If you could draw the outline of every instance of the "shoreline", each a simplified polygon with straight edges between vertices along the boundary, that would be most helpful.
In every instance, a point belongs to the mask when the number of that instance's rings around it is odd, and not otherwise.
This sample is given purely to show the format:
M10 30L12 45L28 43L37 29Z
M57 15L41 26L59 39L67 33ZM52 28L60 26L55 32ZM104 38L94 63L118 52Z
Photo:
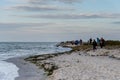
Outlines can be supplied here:
M86 64L86 60L85 60L87 57L89 62L89 58L91 62L93 65L90 66L94 66L96 68L102 67L102 68L106 70L106 72L108 72L105 67L105 66L109 65L114 64L113 66L115 67L116 64L113 63L115 63L120 64L117 60L120 60L120 47L115 49L116 48L112 49L114 48L108 48L98 49L95 51L94 51L90 48L86 49L86 47L80 48L82 47L78 48L81 50L79 50L75 47L73 47L71 51L60 53L51 54L39 55L31 56L25 59L27 61L29 61L39 67L43 69L44 69L44 70L48 76L47 77L45 80L79 80L79 79L84 80L88 80L83 78L81 78L76 74L81 74L83 73L79 72L75 71L74 74L69 75L71 74L68 74L72 72L69 72L73 69L74 72L74 68L70 69L68 68L75 67L73 64L78 65L76 66L78 70L79 71L80 66L81 67L85 67L86 66L83 62L82 64L84 64L83 66L79 65L81 61L84 61ZM94 70L102 74L98 74L98 76L104 76L102 77L98 77L97 80L101 80L104 77L107 78L103 80L108 80L108 76L112 74L105 75L101 75L104 73L97 71L99 70ZM92 76L86 75L89 76L89 80L96 80L96 79L92 79L96 77L93 74ZM74 79L76 78L72 79L70 76L74 75L75 74L78 76L75 76L80 78ZM116 74L112 76L115 77L110 79L109 80L113 80L116 77L113 76L117 75L116 72L114 72L110 72ZM91 74L95 73L91 71L93 69L90 67L91 69L91 70L89 69L87 70L91 72ZM98 63L93 63L95 61L91 61L92 60L94 60L94 58L97 62L98 60ZM109 63L108 65L104 64L104 61ZM110 67L111 70L115 71L114 70L114 67L113 69ZM87 66L91 65L88 63L87 62ZM96 64L101 66L96 67ZM99 65L99 62L101 62L102 61L102 65L101 63ZM69 48L71 47L69 46L68 46ZM70 62L68 63L65 62ZM64 76L66 75L67 77ZM73 63L70 63L71 62ZM71 64L73 65L70 65ZM108 67L109 69L109 66ZM120 74L120 71L119 72ZM62 75L63 74L65 75ZM91 76L91 79L90 78Z
M58 69L58 68L54 63L50 63L48 60L48 62L44 62L44 60L45 60L59 56L66 54L68 54L68 55L72 53L73 52L75 51L71 50L70 51L62 52L50 54L46 54L38 55L30 56L24 60L27 61L28 61L34 64L41 69L43 69L45 73L47 76L52 75L54 70ZM37 65L37 60L38 61L41 61L39 62L38 63ZM42 61L43 61L43 62L42 63Z
M18 71L19 75L19 76L14 79L16 80L44 80L46 76L45 77L43 69L39 69L38 67L31 63L24 60L26 57L18 57L14 58L11 58L4 61L15 64L19 69Z
M118 74L116 73L120 73L120 72L118 69L119 66L120 68L120 64L118 60L120 60L120 47L116 48L110 48L108 47L101 49L100 48L94 51L92 49L90 46L73 46L71 47L70 45L67 47L71 48L72 48L72 50L64 52L55 53L51 54L45 54L29 56L25 57L27 56L21 57L11 58L5 61L15 64L19 69L18 74L19 72L19 77L18 77L14 80L81 80L79 79L84 80L102 80L100 79L107 80L110 76L110 79L108 80L118 79L120 78ZM108 74L106 75L104 73L109 73L109 72L114 74L111 77L110 75L112 74ZM97 75L97 77L93 75L93 74L95 74ZM112 67L107 65L111 65L112 63ZM117 77L117 78L115 77L116 75ZM115 69L113 68L116 67ZM92 75L88 75L91 74L92 74ZM86 75L85 77L83 76ZM64 46L66 47L68 46ZM82 69L82 73L81 71ZM105 75L101 75L103 74ZM87 69L84 69L85 68ZM103 72L100 72L101 71ZM86 73L83 73L84 72ZM78 75L79 74L81 75ZM88 78L85 78L86 77Z

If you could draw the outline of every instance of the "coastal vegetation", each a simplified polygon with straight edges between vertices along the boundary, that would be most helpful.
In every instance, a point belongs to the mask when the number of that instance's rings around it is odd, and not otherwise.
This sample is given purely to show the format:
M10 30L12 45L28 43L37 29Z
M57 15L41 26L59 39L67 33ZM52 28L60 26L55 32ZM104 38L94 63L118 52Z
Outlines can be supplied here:
M106 43L106 45L110 46L119 45L120 47L120 41L118 40L107 40Z
M37 66L41 69L45 69L44 70L48 76L51 75L52 75L53 71L59 68L58 67L58 66L51 62L46 62L46 60L51 58L65 54L69 54L73 51L72 50L70 51L63 52L50 54L37 55L31 56L25 59L27 61L29 61Z
M92 44L87 43L89 42L85 42L81 45L72 46L68 46L72 44L68 43L72 41L68 41L63 43L62 41L59 45L63 47L68 47L72 48L72 51L88 51L92 50ZM106 39L104 48L107 49L113 49L120 48L120 41L118 40L107 40ZM97 45L98 47L100 46L98 45Z
M116 40L108 40L104 43L106 44L105 48L108 49L115 49L120 48L120 41Z

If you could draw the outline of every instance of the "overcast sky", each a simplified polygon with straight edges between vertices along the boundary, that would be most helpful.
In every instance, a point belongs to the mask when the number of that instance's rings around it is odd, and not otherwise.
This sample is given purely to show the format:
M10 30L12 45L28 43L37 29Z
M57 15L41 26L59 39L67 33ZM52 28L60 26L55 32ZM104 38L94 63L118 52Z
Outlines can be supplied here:
M40 42L48 42L72 40L80 39L81 37L84 41L85 40L89 39L90 37L94 38L99 37L104 37L105 39L109 39L120 40L120 0L0 0L0 42L3 41L18 41L23 42L21 41L28 42L26 41L33 42L35 41Z

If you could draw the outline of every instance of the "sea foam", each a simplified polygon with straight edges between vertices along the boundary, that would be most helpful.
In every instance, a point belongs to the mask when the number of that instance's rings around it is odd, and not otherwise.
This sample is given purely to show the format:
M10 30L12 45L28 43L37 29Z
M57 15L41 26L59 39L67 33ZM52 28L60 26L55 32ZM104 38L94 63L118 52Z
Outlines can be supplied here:
M55 45L57 44L54 42L50 43L52 42L0 42L0 80L14 80L15 78L15 77L19 76L18 74L18 70L19 70L16 65L15 65L12 63L5 62L4 60L6 60L10 58L18 57L27 56L33 55L46 54L51 53L62 52L71 50L68 48L57 47Z
M11 63L6 62L4 61L0 61L0 80L15 80L15 78L19 76L18 72L19 68L17 68L17 66Z

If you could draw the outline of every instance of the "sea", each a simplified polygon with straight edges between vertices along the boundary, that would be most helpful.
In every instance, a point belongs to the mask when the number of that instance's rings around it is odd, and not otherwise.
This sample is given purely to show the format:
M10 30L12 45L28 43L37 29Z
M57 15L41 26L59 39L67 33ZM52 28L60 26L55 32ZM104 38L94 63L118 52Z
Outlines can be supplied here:
M15 80L15 78L19 76L18 72L19 68L14 64L9 62L4 61L10 58L22 57L27 56L37 55L46 54L50 54L59 52L63 52L71 50L70 48L57 47L57 45L56 47L57 42L0 42L0 80Z

